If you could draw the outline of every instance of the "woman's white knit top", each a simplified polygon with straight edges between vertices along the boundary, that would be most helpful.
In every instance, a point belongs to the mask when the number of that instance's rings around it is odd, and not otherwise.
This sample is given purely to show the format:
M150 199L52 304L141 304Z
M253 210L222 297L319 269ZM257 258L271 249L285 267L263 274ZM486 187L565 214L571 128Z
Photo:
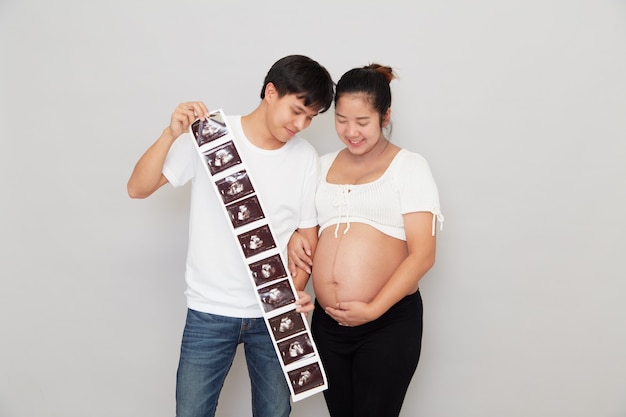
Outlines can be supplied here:
M374 181L363 184L333 184L326 181L327 174L339 151L322 156L320 178L316 194L316 204L321 233L327 226L336 225L335 232L336 237L340 223L348 223L344 233L348 232L351 222L365 223L394 238L406 240L403 218L403 214L414 212L429 212L433 213L432 233L435 234L436 220L442 226L444 219L440 211L438 190L427 161L419 154L403 149L396 155L383 175Z

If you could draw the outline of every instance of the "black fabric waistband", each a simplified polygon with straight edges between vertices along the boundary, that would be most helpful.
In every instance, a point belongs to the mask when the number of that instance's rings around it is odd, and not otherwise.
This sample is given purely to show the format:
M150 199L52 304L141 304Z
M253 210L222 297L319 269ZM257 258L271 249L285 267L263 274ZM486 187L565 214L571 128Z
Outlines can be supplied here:
M373 321L360 326L353 327L339 326L346 329L353 329L358 328L363 329L369 327L375 328L386 322L406 313L415 314L417 308L420 315L422 311L422 301L420 292L419 290L414 293L406 296L394 305L380 317ZM325 322L328 326L329 324L340 326L332 317L327 314L316 299L314 304L315 306L313 314L313 319ZM420 304L417 306L414 304Z

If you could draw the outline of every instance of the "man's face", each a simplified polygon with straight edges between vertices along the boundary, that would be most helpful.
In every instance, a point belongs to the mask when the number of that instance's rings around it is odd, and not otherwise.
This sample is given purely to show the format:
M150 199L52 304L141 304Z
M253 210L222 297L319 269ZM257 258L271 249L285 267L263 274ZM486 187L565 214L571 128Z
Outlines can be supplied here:
M312 120L318 113L318 109L304 105L304 99L299 97L295 94L286 94L280 98L274 89L270 96L267 115L267 125L270 132L274 138L280 142L285 143L295 135L309 126Z

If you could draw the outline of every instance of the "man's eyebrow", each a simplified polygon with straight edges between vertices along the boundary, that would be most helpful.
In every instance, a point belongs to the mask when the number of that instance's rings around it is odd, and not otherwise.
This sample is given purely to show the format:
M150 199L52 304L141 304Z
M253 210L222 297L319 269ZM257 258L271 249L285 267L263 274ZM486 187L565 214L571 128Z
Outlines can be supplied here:
M314 117L318 115L319 113L319 111L317 111L313 112L308 110L308 107L302 105L296 104L294 104L295 109L306 114L311 117Z

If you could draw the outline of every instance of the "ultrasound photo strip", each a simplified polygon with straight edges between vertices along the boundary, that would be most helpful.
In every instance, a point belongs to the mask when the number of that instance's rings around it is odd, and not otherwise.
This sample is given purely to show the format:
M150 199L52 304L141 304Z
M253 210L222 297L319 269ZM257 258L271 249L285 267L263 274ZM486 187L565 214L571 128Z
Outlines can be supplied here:
M248 267L251 284L256 292L258 301L286 380L289 386L293 401L297 401L327 389L326 376L305 315L296 311L297 292L288 271L287 264L277 243L262 206L262 196L257 194L251 174L235 144L234 135L223 112L220 108L211 112L207 118L196 120L190 127L199 155L212 182L224 209L225 219L231 226L234 240L240 249L242 260Z

